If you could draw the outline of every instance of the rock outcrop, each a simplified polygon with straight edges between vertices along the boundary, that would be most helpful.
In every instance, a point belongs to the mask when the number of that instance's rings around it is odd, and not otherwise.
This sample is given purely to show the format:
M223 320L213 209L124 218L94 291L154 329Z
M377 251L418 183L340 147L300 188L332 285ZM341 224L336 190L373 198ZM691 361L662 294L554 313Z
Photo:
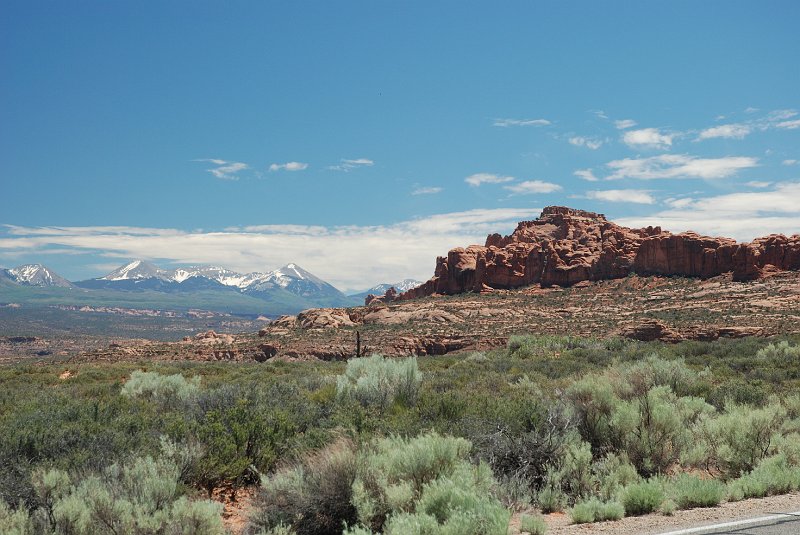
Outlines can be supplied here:
M484 246L451 249L447 256L437 258L434 277L425 283L398 296L398 301L436 294L453 294L501 289L509 289L537 284L543 287L575 285L580 282L622 278L630 274L696 277L704 279L731 272L736 281L755 280L768 271L800 270L800 236L771 235L748 243L738 243L733 239L702 236L693 232L673 234L658 227L635 229L620 226L607 220L604 215L565 207L546 207L537 220L521 222L510 236L489 235Z

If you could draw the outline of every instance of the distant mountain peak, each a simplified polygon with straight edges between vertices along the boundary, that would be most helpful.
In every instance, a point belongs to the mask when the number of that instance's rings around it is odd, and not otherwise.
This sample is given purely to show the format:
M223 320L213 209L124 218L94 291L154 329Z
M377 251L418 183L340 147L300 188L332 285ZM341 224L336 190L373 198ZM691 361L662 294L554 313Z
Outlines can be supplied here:
M153 264L143 260L137 259L123 265L100 279L104 280L113 281L146 279L150 278L167 279L167 273Z
M41 264L27 264L6 270L7 274L16 282L20 284L32 286L42 286L73 287L71 283L56 273L52 270Z

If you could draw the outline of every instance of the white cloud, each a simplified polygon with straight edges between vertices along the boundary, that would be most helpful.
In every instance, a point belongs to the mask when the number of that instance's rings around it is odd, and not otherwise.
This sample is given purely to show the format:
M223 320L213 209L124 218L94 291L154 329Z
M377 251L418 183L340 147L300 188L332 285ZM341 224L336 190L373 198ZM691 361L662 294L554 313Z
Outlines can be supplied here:
M238 180L237 173L250 168L247 164L240 162L232 162L220 159L212 158L207 159L198 159L192 161L212 163L218 167L211 169L207 169L207 171L217 178L223 180Z
M589 138L581 136L570 137L568 141L571 144L577 146L584 146L592 150L597 150L603 145L603 141L593 138Z
M606 178L609 180L629 178L649 180L653 179L692 178L710 179L723 178L735 175L740 170L757 166L758 158L746 157L700 158L691 156L666 154L647 158L635 159L628 158L609 162L607 166L614 172Z
M799 120L783 121L776 124L776 127L784 129L795 129L800 128L800 118Z
M618 129L622 130L633 127L637 125L637 122L633 120L629 119L624 119L626 120L616 120L615 123L615 127Z
M620 224L636 227L660 225L665 229L675 232L691 230L707 235L732 237L741 241L746 241L773 233L796 234L800 228L800 183L779 183L770 191L734 193L693 200L680 206L673 205L673 209L656 213L647 217L634 217L615 220Z
M625 132L622 139L624 143L633 148L651 148L664 149L669 148L672 144L675 134L664 134L655 128L644 128L646 129L633 130Z
M800 161L799 161L795 159L787 159L782 161L782 165L787 166L797 165Z
M742 139L751 132L751 127L744 124L729 124L708 128L701 131L698 136L697 141L701 140L717 138Z
M772 183L773 182L761 181L750 181L744 184L747 186L757 188L764 188L769 187Z
M798 115L797 111L793 109L785 109L783 110L775 110L769 113L766 119L773 122L787 120Z
M492 126L498 127L521 126L546 126L551 124L551 121L544 119L514 119L509 118L505 119L495 119Z
M304 170L308 168L309 164L305 163L297 162L293 161L282 164L278 164L274 163L269 166L269 170L272 172L283 170L292 172L296 171L300 171Z
M492 184L510 182L514 180L514 177L510 176L502 176L490 173L476 173L465 178L465 182L471 186L476 187L486 183Z
M694 199L689 197L683 198L676 198L668 199L664 202L675 209L685 208L691 205L694 201Z
M508 190L515 194L525 194L550 193L562 190L561 186L557 184L538 180L532 180L504 186L504 189Z
M441 187L416 187L411 193L411 195L424 195L435 194L440 193L444 189Z
M426 281L433 273L435 258L454 247L484 242L486 235L495 232L511 232L519 221L534 218L540 213L541 208L504 208L500 209L481 209L433 215L386 225L329 227L294 225L267 225L228 229L216 232L184 231L172 229L125 227L8 227L8 232L0 234L0 255L20 251L33 252L56 246L111 258L149 258L161 263L221 265L242 272L265 271L293 261L343 290L359 290L379 282L414 278Z
M585 169L581 170L575 170L574 175L579 177L584 180L591 182L595 182L599 180L594 174L591 169Z
M329 166L328 169L332 170L348 172L351 170L364 167L369 167L374 165L374 161L370 159L364 158L360 158L356 159L342 159L340 164Z
M611 202L624 202L642 204L654 204L655 200L646 190L625 189L617 189L613 190L587 191L586 198Z

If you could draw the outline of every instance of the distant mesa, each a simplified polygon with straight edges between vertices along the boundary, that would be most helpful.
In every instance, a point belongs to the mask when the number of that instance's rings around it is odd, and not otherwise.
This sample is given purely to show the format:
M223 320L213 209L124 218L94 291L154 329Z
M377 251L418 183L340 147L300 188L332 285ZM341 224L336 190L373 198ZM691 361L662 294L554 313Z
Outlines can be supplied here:
M397 299L404 300L436 294L451 295L466 292L478 292L494 289L510 289L531 285L568 287L584 281L622 278L632 274L695 277L704 279L730 272L736 281L757 279L771 271L800 270L800 235L787 236L775 234L757 239L749 243L737 243L734 239L703 236L693 232L673 234L658 227L635 229L620 226L606 220L604 215L566 207L552 206L544 209L537 220L520 222L512 235L489 234L484 245L451 249L445 257L438 257L434 276L422 285L402 293Z

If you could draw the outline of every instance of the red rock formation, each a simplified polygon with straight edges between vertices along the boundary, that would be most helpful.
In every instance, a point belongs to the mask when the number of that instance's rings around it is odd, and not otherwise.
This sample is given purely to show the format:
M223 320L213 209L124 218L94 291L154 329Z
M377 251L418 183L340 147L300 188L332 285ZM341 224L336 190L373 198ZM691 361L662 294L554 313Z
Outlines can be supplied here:
M434 277L422 285L404 293L397 299L404 300L435 294L454 294L471 291L478 292L488 289L507 289L536 284L546 287L555 285L568 286L581 282L625 277L632 273L652 275L672 275L707 278L731 271L735 280L748 280L760 277L765 269L800 270L800 234L789 237L777 234L738 245L733 239L705 237L692 232L672 234L657 227L631 229L608 222L603 215L564 207L546 207L537 220L521 222L510 236L491 234L484 245L453 249L444 257L438 257Z

